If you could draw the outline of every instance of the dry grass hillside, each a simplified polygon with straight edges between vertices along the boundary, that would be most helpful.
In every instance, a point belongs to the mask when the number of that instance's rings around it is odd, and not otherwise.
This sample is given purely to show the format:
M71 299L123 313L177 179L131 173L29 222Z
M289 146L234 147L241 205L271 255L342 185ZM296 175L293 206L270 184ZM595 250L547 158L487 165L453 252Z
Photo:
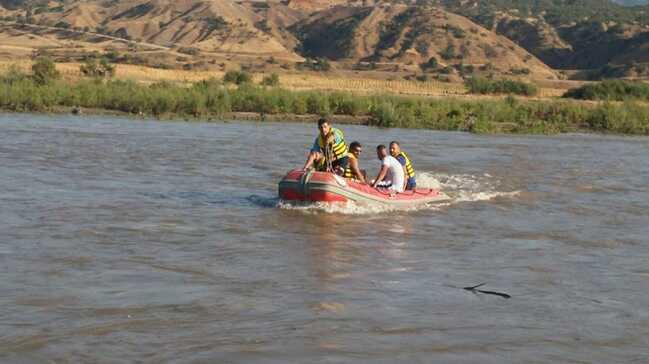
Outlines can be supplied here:
M539 58L547 61L552 60L554 64L558 63L560 59L573 51L572 46L564 41L559 35L557 30L549 24L542 18L535 18L521 17L506 13L501 12L496 14L493 27L495 32L504 36L513 41Z
M504 12L497 13L494 22L495 31L509 38L541 59L551 67L588 69L617 64L642 63L647 63L646 49L649 44L646 27L638 24L622 24L614 22L601 22L579 23L557 27L548 23L541 17L521 17Z
M309 13L323 10L331 8L337 6L357 6L368 5L368 1L361 1L339 0L288 0L287 4L289 8L298 10Z
M619 6L607 0L552 1L468 0L259 0L82 0L0 0L0 16L6 30L9 21L85 32L86 37L54 32L36 34L32 42L21 42L19 48L43 49L43 36L51 43L68 43L82 37L76 48L85 48L88 41L101 48L110 36L139 45L151 44L174 49L191 47L214 58L220 56L219 64L236 57L271 57L291 63L303 61L303 57L325 56L331 60L342 60L347 65L357 60L397 65L395 69L417 71L416 65L434 56L441 65L494 65L493 73L528 73L531 78L553 77L553 72L542 64L576 75L573 70L597 70L602 77L649 73L646 51L649 40L649 6L629 8ZM10 53L10 41L4 45L4 53ZM105 36L92 39L87 35L95 33ZM531 58L510 40L537 58ZM461 61L454 53L465 52ZM205 60L189 58L195 64Z
M292 72L280 75L280 83L283 88L298 91L315 90L352 92L356 94L391 94L435 97L442 96L465 96L466 90L462 84L445 83L432 80L425 82L400 79L378 79L346 72L329 74ZM217 71L195 71L158 69L142 66L121 64L116 66L115 78L126 80L131 80L146 84L150 84L164 81L183 84L192 83L212 78L222 78L225 73ZM66 80L75 81L83 77L80 71L80 63L57 63L56 68ZM6 73L10 68L15 67L24 72L30 72L32 61L0 61L0 75ZM253 74L252 81L256 83L260 83L265 74ZM547 94L543 92L542 96L552 95L553 90L548 88Z
M649 76L649 63L647 63L646 51L649 40L649 6L635 7L623 7L609 0L587 0L565 1L543 0L529 1L492 0L488 1L474 0L440 0L447 10L465 16L486 27L506 36L536 56L544 63L555 69L566 70L574 75L586 75L595 79L618 77L634 77L644 72L645 76ZM582 72L572 73L572 70L581 70Z
M309 72L291 72L280 75L280 84L282 88L298 91L318 90L351 92L355 94L388 94L431 97L462 97L474 99L479 98L501 98L506 96L477 96L468 94L463 84L441 82L433 80L423 82L414 80L396 79L382 79L351 72L337 72L329 74L324 74ZM116 72L115 77L122 80L131 80L145 84L150 84L160 82L169 82L183 84L188 84L212 78L221 78L225 73L217 71L175 70L158 69L144 66L119 64L115 67ZM560 96L570 88L579 87L581 83L574 81L548 81L540 81L538 98L548 98ZM66 80L75 81L83 77L80 71L80 63L58 63L56 67ZM0 61L0 75L5 74L10 68L15 67L24 72L29 72L33 61ZM255 73L252 78L253 83L260 83L265 74L261 73Z
M110 62L188 71L220 72L241 68L254 73L276 72L291 78L293 73L308 72L318 61L305 61L309 58L328 58L331 71L310 74L310 79L342 79L344 74L363 79L387 82L407 81L421 84L447 82L457 84L470 75L489 75L522 78L537 81L558 79L557 74L533 55L507 38L468 19L437 6L414 6L398 2L374 0L177 0L111 0L69 0L44 2L27 9L19 5L0 9L0 60L22 60L46 53L60 63L78 62L99 54L110 55ZM554 49L561 45L558 37L549 32L540 43L555 42ZM347 87L325 86L329 89L351 89Z
M198 1L187 0L141 0L137 1L115 1L108 3L101 1L68 2L62 8L58 6L48 7L32 15L31 22L35 24L70 29L82 30L110 35L134 41L151 43L171 47L191 47L208 52L272 55L279 58L297 61L302 59L289 47L291 42L283 42L275 37L263 26L266 14L259 14L257 10L269 8L268 3L259 8L258 2L237 2L226 0ZM299 14L285 12L286 16L280 18L275 11L274 18L278 23L291 22L291 17L297 18ZM272 6L282 6L280 3Z
M466 18L446 11L438 7L395 5L385 3L379 6L369 7L337 7L318 12L295 26L294 30L302 39L304 53L311 56L360 61L409 65L414 70L434 58L439 67L456 66L469 66L474 68L487 67L493 72L506 73L524 73L539 79L556 78L556 73L524 49L505 37L488 30Z

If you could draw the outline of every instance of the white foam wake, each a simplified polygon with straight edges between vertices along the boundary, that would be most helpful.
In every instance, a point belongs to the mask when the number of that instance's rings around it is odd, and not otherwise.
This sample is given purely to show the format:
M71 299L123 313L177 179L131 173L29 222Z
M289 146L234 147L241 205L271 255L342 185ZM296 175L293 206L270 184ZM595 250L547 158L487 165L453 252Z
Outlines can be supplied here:
M331 213L337 213L357 215L368 214L377 214L394 210L392 207L384 205L376 204L367 205L363 204L358 204L354 202L336 202L332 203L318 202L304 202L284 201L280 200L277 205L278 208L289 210L295 210L307 213L316 213L320 212Z
M484 174L480 176L465 174L452 175L440 173L434 173L424 172L416 174L417 184L418 187L439 189L449 195L454 203L459 202L485 201L500 197L516 197L521 191L499 191L498 188L501 183L498 179L488 174Z

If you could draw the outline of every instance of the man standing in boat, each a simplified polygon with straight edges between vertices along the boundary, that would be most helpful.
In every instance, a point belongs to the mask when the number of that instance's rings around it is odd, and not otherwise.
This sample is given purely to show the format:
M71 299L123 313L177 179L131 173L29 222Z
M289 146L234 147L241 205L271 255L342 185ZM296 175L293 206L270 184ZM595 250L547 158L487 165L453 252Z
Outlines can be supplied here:
M347 168L348 160L347 153L348 149L344 139L344 133L339 129L332 127L326 118L322 118L318 120L319 135L316 138L303 168L304 171L315 165L316 170L334 172L338 170L343 171Z
M377 148L377 158L382 161L382 166L376 178L373 182L371 186L375 188L378 186L387 188L394 193L399 193L404 191L405 185L405 176L404 169L397 159L388 154L387 149L385 145L379 145Z
M390 144L390 153L392 157L396 158L403 167L405 175L406 181L406 190L413 190L416 188L415 171L410 159L407 154L400 149L400 144L396 141L392 141Z

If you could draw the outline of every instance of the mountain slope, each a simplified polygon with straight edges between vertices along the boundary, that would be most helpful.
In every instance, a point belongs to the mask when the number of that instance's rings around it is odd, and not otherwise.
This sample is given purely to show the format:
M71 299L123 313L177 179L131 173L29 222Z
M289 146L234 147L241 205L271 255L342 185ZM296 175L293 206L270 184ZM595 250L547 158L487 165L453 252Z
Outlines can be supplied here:
M32 15L34 23L95 31L120 37L168 46L192 47L208 52L257 54L262 55L271 55L282 58L296 60L303 59L292 50L295 43L289 40L285 43L258 27L263 18L250 3L221 0L202 1L184 0L175 1L165 0L113 1L107 6L104 1L82 1L67 2L62 11L41 11ZM277 21L290 21L285 18L274 16Z
M373 62L396 65L393 69L417 70L420 65L434 58L441 66L490 65L498 72L507 73L513 70L527 70L535 77L554 77L554 73L547 65L556 69L593 69L622 66L629 68L647 62L649 45L649 6L625 7L607 0L405 0L393 1L371 0L136 0L74 0L56 1L34 0L0 0L0 15L5 21L3 29L22 22L60 28L61 32L34 34L34 48L42 47L42 39L50 37L54 44L66 44L73 48L76 35L64 33L66 29L89 33L87 42L92 42L93 32L142 43L151 43L175 49L194 48L205 54L254 58L271 57L297 63L307 57L324 57L347 64L351 62ZM101 48L101 39L96 37L97 47ZM645 0L619 0L625 3ZM24 36L18 43L31 38Z
M376 7L336 7L316 13L292 29L302 41L302 52L306 55L314 57L326 57L339 60L410 64L417 66L435 58L442 66L463 64L480 66L490 64L498 71L505 73L518 69L527 69L534 77L555 78L554 72L529 53L505 37L499 36L464 17L450 13L438 7L431 7L384 4Z
M506 36L525 48L544 62L554 68L565 69L577 69L602 67L619 59L620 52L628 52L627 44L636 44L644 38L643 34L649 32L649 7L633 8L624 7L606 0L587 0L559 1L541 0L537 1L495 0L487 2L476 0L443 0L445 8L468 17L486 27Z

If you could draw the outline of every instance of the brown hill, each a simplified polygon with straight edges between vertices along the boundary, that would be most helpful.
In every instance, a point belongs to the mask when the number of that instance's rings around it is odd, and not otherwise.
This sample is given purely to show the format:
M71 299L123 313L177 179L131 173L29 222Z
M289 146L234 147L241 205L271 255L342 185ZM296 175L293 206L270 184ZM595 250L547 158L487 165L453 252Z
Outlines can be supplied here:
M368 1L363 2L363 1L336 0L335 0L288 0L287 4L289 8L298 10L310 13L327 9L337 6L350 6L367 4Z
M558 33L556 29L545 21L542 17L538 18L523 18L505 13L497 13L494 20L493 30L497 33L505 36L533 54L546 63L550 62L550 66L559 64L567 55L573 52L572 46L564 41Z
M557 77L552 70L512 41L463 17L434 6L412 6L372 0L202 0L136 0L132 1L70 0L63 3L54 2L29 10L2 10L20 21L42 26L40 30L23 26L18 33L34 32L38 37L21 36L19 44L27 47L33 39L35 49L41 48L45 38L51 40L50 48L63 48L59 54L75 47L96 49L115 46L115 42L129 41L127 52L138 45L146 45L150 51L193 49L190 54L225 57L239 56L251 59L278 59L287 62L300 62L306 57L324 57L342 62L336 66L342 68L361 62L380 64L383 70L421 71L420 65L452 73L465 68L487 70L491 73L522 74L539 79L551 79ZM184 55L170 53L168 57L186 59ZM15 33L3 33L9 38ZM537 43L547 43L547 37ZM110 36L100 38L97 33ZM534 43L534 39L520 41ZM192 59L188 62L206 62Z
M526 73L535 78L556 78L555 73L536 58L507 38L490 31L464 17L447 12L438 7L413 6L382 4L374 7L336 7L315 13L305 20L295 25L292 29L302 41L302 50L305 55L316 57L326 57L339 60L360 61L402 64L417 67L428 62L434 57L440 66L460 65L483 66L488 65L492 70L506 73L514 71Z
M259 29L264 17L255 11L255 6L250 3L224 0L199 1L187 0L157 0L141 1L114 1L107 6L101 1L73 2L66 4L62 12L47 11L32 15L34 23L89 30L124 38L167 46L192 47L208 52L266 55L297 61L303 59L290 48L291 39L284 43L263 29ZM287 11L282 18L275 13L274 20L291 23L291 17L298 16Z
M569 70L579 69L604 70L622 65L631 66L646 62L647 36L649 32L649 6L635 7L622 7L608 0L540 1L517 1L495 0L491 1L469 0L440 0L447 10L466 16L484 26L510 38L553 68Z
M523 18L506 13L498 13L494 19L494 27L496 32L509 38L539 58L552 67L562 69L568 68L590 69L623 62L647 62L643 51L634 48L646 49L647 45L640 44L647 38L646 28L636 24L605 23L600 21L572 23L557 27L548 23L541 17L531 17Z

